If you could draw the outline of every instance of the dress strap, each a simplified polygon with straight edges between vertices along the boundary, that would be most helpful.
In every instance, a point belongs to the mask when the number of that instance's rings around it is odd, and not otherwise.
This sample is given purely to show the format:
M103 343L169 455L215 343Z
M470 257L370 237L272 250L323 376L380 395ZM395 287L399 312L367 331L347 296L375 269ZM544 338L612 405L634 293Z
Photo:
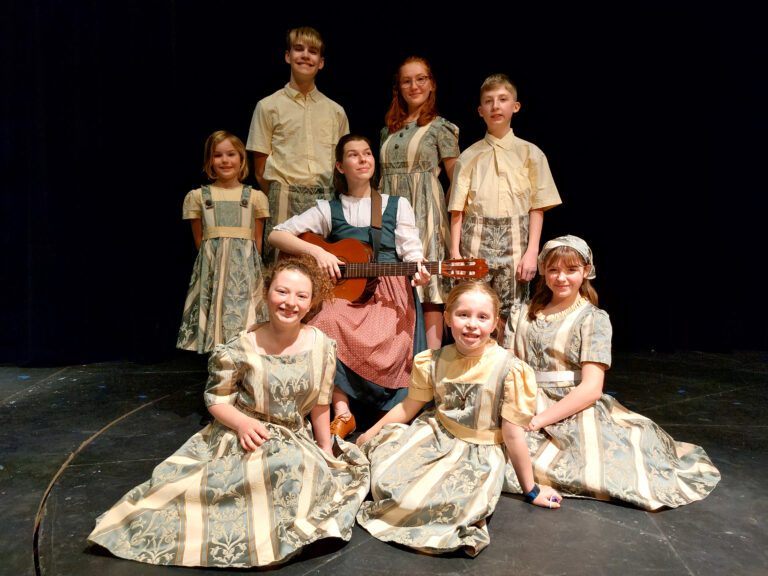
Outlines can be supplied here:
M240 205L243 207L247 207L249 203L251 194L251 185L244 185L242 189Z
M371 242L373 249L373 261L378 261L378 257L379 247L381 243L382 211L382 199L380 193L375 189L371 187L371 223L370 232Z
M213 209L214 206L212 198L211 190L209 185L201 185L201 193L203 205L204 209Z

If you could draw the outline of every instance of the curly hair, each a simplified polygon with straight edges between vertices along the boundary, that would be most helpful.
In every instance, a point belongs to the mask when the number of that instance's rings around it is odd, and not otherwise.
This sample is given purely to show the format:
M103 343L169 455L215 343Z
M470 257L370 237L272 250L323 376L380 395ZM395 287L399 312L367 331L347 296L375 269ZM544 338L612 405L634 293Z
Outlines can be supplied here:
M280 256L275 264L265 273L264 286L265 299L274 278L283 270L295 270L310 279L312 286L312 303L309 311L304 321L309 320L320 308L323 302L333 299L334 283L326 273L320 269L314 257L307 254Z

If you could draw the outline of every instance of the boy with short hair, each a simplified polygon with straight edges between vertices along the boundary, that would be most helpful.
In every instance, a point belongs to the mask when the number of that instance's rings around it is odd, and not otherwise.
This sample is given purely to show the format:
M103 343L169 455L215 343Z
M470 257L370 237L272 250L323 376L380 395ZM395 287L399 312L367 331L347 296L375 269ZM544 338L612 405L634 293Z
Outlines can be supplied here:
M562 203L544 154L537 146L514 135L511 126L512 116L520 110L516 87L505 74L494 74L485 79L481 87L479 113L488 127L485 137L462 152L457 160L452 181L448 210L451 214L451 258L472 257L486 259L490 272L485 278L497 292L502 302L498 334L502 334L506 318L519 311L523 301L525 284L533 279L537 270L537 259L545 211Z
M265 240L275 225L315 205L316 199L333 199L334 148L341 136L349 133L349 123L344 108L320 92L315 85L315 78L324 65L324 43L318 31L310 27L300 27L289 30L286 37L287 45L285 60L290 66L290 80L285 86L258 102L253 115L246 146L253 154L256 179L261 189L269 196L270 218L266 221L263 261L266 266L274 261L277 252Z

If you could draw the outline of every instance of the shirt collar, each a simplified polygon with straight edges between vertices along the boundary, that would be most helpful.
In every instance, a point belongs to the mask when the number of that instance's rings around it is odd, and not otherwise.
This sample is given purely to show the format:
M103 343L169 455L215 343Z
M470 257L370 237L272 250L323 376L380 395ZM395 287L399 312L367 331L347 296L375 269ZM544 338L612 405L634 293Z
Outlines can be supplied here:
M293 100L299 99L305 96L299 91L290 86L290 83L287 83L284 88L287 95ZM317 101L317 96L319 93L316 86L307 94L307 97L314 101Z
M514 145L515 137L512 129L503 137L497 138L486 131L485 139L491 146L495 146L507 150L513 149Z

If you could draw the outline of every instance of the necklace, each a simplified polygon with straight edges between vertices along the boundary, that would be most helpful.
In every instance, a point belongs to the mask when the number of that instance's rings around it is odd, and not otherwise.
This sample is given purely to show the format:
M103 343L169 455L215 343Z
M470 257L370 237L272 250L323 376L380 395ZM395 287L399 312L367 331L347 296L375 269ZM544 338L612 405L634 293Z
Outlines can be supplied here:
M549 314L546 314L542 311L537 312L536 315L537 319L540 319L545 321L550 322L554 320L561 319L580 307L588 301L580 295L570 306L563 310Z

